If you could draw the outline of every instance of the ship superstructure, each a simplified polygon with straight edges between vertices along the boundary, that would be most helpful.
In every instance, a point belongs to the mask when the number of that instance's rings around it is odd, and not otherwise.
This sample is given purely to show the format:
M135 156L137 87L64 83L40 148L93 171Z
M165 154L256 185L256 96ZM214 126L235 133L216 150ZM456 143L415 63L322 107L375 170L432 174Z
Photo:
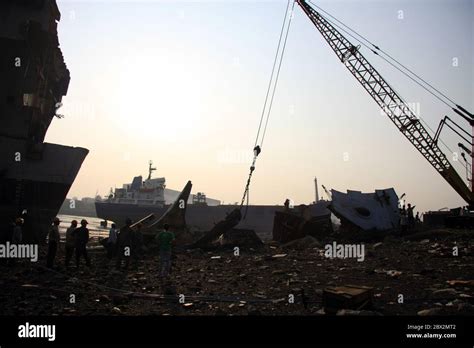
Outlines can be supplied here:
M112 194L112 191L108 198L108 202L112 203L146 205L152 205L160 207L165 206L165 200L164 191L166 186L164 177L152 179L152 172L157 168L153 168L153 164L151 160L149 163L149 173L147 179L144 181L142 176L138 176L134 177L132 183L124 184L122 188L117 188Z

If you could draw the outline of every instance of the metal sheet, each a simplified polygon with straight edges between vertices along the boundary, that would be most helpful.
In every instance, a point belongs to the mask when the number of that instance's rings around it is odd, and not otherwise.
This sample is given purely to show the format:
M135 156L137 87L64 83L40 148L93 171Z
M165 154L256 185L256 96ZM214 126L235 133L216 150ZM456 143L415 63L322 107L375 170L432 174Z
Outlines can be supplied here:
M398 196L393 188L377 190L373 193L363 193L359 191L352 191L348 190L346 194L335 190L331 190L332 194L332 202L328 208L339 218L349 222L364 230L380 230L382 231L397 228L399 224Z

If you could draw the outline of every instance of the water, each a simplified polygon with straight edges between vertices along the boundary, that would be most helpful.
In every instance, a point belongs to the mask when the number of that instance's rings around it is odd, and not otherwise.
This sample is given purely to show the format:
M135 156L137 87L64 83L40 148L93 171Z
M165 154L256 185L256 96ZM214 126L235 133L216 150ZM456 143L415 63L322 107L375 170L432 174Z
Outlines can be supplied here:
M63 239L65 235L67 228L69 228L72 220L78 220L78 227L80 227L80 223L83 218L88 221L87 227L89 230L90 238L98 239L100 237L104 238L108 236L110 225L110 223L107 228L100 227L100 222L104 220L99 218L78 216L70 215L58 215L59 219L61 220L61 224L59 226L59 231L62 238Z

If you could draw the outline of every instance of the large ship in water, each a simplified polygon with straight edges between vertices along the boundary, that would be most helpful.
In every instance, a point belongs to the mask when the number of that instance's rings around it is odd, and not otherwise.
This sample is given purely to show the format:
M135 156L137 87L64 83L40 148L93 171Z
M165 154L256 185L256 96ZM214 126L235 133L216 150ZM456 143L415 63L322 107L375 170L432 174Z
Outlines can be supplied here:
M142 176L135 176L131 183L123 184L121 188L116 188L104 199L97 199L95 204L97 216L102 219L115 222L121 227L127 218L137 221L152 213L158 218L163 215L178 196L180 191L166 189L166 181L164 177L152 178L152 173L155 169L150 161L148 177L144 180ZM186 224L191 230L208 231L217 223L222 220L231 212L241 206L234 204L221 204L219 200L207 198L201 191L190 195L185 214ZM283 205L251 205L243 208L245 217L239 224L238 228L251 229L262 237L269 237L272 232L275 212L284 210ZM316 203L308 205L311 215L316 216L329 215L327 208L328 201L320 201Z
M55 0L27 1L3 0L0 3L0 45L1 49L0 66L0 214L1 232L5 232L16 218L21 216L25 219L24 234L24 241L36 241L44 237L51 222L58 212L88 153L87 149L43 142L47 131L54 117L61 117L58 113L62 98L67 94L70 76L59 45L57 29L60 13Z

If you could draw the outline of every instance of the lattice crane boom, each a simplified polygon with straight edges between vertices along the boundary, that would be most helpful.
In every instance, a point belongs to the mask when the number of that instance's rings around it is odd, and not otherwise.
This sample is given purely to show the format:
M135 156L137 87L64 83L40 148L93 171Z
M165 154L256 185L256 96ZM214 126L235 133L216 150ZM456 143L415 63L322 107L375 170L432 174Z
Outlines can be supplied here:
M341 61L387 115L394 124L436 170L470 206L474 206L474 194L456 171L435 141L409 107L369 62L359 51L359 47L355 46L347 39L317 11L304 0L295 0L316 27Z

